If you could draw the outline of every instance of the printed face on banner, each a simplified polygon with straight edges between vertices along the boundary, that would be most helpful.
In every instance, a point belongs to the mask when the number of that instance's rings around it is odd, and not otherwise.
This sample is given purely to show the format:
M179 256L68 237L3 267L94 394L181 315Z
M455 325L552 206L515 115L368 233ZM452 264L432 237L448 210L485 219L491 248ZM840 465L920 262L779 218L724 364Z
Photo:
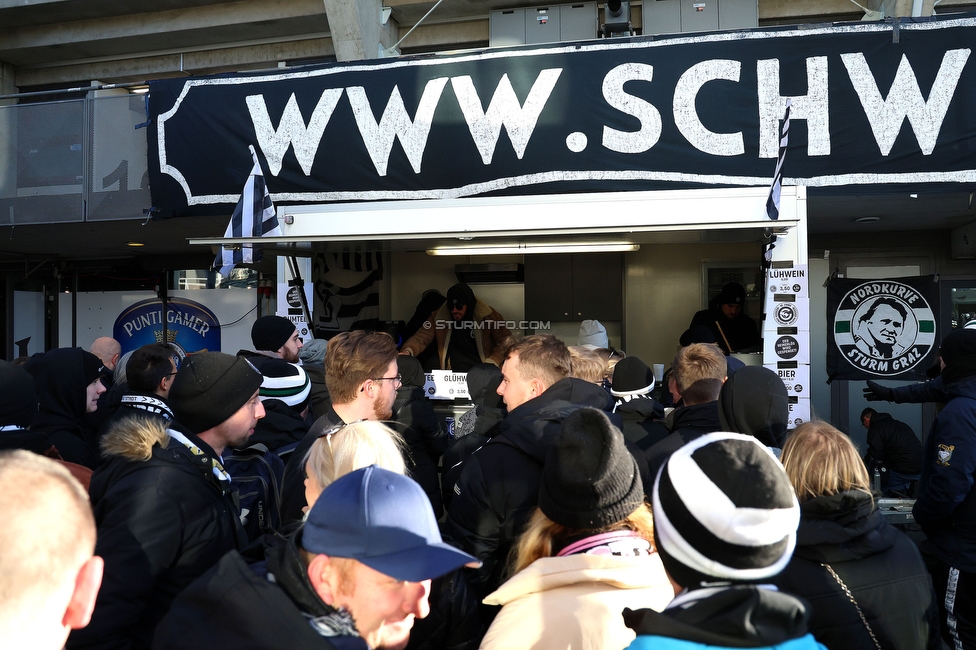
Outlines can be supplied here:
M935 317L931 307L923 295L912 286L888 280L863 283L844 296L834 317L835 343L851 364L868 372L883 376L899 375L915 367L930 351L935 343Z

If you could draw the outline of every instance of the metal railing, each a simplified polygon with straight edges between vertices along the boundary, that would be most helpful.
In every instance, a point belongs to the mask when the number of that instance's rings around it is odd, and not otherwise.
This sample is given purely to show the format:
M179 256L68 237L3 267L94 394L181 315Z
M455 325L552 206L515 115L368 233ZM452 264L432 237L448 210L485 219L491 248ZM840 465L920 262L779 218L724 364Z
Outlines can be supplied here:
M138 126L146 122L145 96L120 90L90 91L85 98L30 104L0 106L0 225L42 224L146 218L142 211L150 207L147 167L147 130Z

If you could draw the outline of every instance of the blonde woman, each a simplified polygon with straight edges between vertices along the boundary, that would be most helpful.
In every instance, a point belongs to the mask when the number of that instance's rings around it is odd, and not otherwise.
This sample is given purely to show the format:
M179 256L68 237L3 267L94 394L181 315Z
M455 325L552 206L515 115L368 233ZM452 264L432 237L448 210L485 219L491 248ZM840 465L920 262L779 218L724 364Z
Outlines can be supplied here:
M914 544L884 520L871 494L868 474L855 447L846 435L825 422L810 422L799 426L784 444L781 460L800 502L801 517L793 559L784 571L772 581L784 591L801 596L811 604L809 630L817 640L832 650L899 649L939 648L937 611L931 579Z
M532 648L590 650L626 647L636 636L624 623L621 613L625 607L645 606L660 611L674 596L673 589L654 550L652 515L643 500L643 487L636 462L625 447L623 436L601 411L585 407L569 415L562 424L562 434L547 454L539 496L539 504L513 551L512 577L484 600L487 605L502 605L480 646L485 649Z
M402 454L403 441L400 435L381 422L364 420L333 428L327 431L312 444L305 462L306 477L305 488L307 504L306 513L325 488L341 476L356 470L375 464L382 468L401 474L407 474Z

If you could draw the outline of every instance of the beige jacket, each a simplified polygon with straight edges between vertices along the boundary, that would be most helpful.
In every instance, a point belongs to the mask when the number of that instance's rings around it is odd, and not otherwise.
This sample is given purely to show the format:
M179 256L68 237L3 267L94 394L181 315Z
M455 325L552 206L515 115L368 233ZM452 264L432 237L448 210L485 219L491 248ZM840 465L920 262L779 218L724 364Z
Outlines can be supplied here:
M532 649L561 650L608 650L626 648L635 638L635 633L625 625L621 614L624 608L650 608L660 612L672 600L674 593L658 555L639 557L577 555L539 559L511 578L484 600L487 605L503 605L479 647L488 650Z
M477 351L482 362L501 366L511 333L506 326L504 318L494 309L477 298L472 320L480 331L480 335L475 336ZM402 345L401 352L416 356L425 350L430 344L436 340L440 369L449 369L447 359L448 350L452 330L450 326L454 321L446 303L426 320L421 329Z

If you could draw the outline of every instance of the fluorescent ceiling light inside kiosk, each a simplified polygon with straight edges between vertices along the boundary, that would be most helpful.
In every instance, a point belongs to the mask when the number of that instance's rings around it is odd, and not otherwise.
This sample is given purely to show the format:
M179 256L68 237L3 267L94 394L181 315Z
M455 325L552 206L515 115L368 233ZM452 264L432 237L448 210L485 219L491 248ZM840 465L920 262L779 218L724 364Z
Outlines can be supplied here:
M548 244L496 245L470 246L442 247L427 249L427 254L433 256L451 256L526 254L555 253L585 253L608 252L631 252L639 250L640 245L632 243L614 243Z

